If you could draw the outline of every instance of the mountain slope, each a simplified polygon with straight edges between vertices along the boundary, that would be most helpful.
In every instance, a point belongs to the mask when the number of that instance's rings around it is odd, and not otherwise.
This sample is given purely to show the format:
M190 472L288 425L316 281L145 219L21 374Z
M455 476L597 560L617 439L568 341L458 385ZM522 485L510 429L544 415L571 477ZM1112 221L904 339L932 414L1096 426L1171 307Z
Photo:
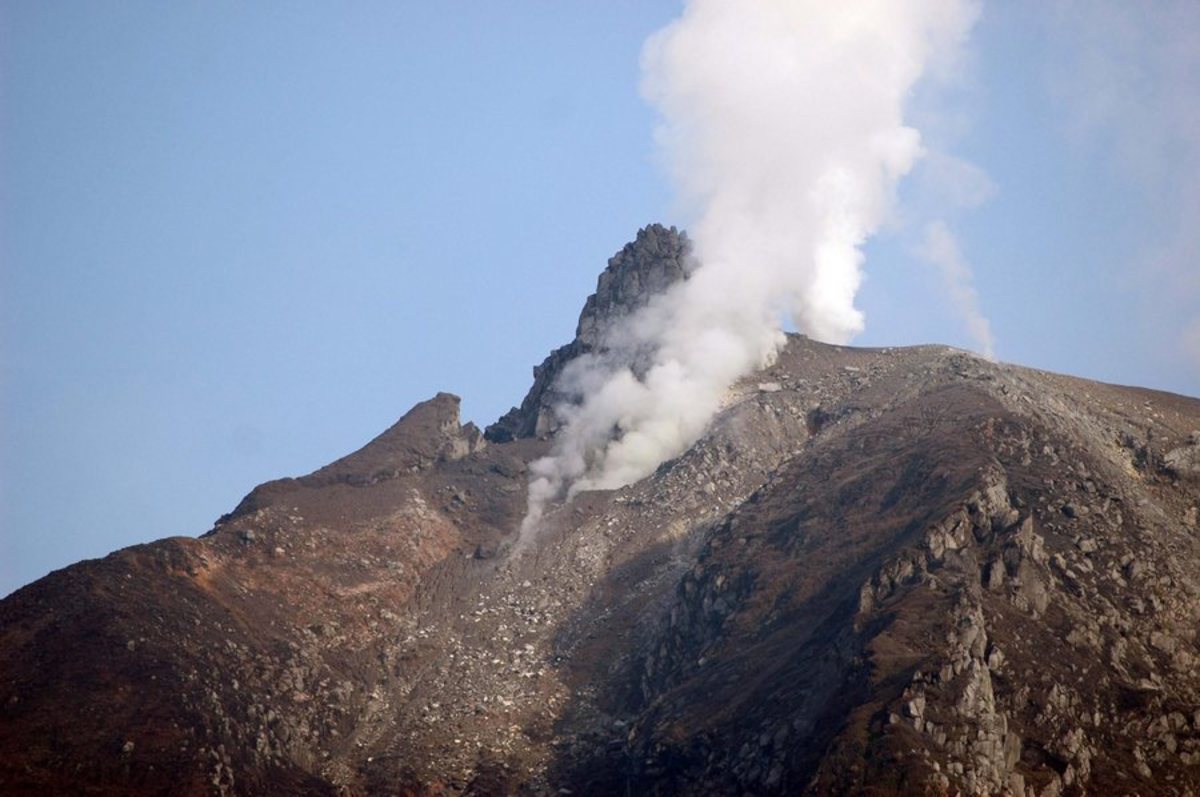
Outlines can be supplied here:
M535 544L519 555L510 549L524 511L527 464L548 451L556 427L554 377L572 356L604 346L605 329L674 280L687 278L685 237L655 225L614 258L581 317L577 338L540 365L527 400L486 432L459 423L457 399L444 393L418 406L363 449L308 476L260 485L208 534L138 546L49 575L0 602L0 791L7 793L572 793L1187 794L1200 790L1200 537L1200 401L990 363L943 346L874 350L829 346L793 335L773 366L734 385L703 439L650 477L620 490L585 493L548 511Z

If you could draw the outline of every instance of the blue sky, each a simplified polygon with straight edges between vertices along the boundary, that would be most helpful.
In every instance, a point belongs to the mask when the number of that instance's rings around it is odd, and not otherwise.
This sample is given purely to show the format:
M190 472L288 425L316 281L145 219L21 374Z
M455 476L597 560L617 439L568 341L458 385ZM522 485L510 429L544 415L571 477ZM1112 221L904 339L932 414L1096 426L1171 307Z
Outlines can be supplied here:
M0 594L80 558L168 535L202 533L258 482L307 472L362 445L416 403L442 389L462 394L464 416L485 425L523 397L533 365L572 335L577 314L607 258L648 221L684 224L653 147L654 114L638 96L639 54L643 40L679 13L677 2L256 4L8 2L0 9ZM1129 3L986 3L956 86L913 108L928 143L967 179L965 200L923 166L903 185L895 222L867 246L864 346L936 342L977 348L938 272L918 255L923 206L939 202L960 247L1001 360L1200 396L1200 98L1200 12L1194 3Z

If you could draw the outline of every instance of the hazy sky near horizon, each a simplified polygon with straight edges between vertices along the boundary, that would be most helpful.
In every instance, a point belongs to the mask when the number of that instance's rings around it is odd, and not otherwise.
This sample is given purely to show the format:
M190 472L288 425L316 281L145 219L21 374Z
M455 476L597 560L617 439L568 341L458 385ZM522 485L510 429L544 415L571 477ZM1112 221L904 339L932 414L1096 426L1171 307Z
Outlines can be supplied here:
M165 536L203 533L258 482L306 473L360 446L424 398L444 389L462 395L464 416L484 426L522 399L534 364L572 336L578 312L608 257L652 220L686 227L654 148L655 115L638 95L642 42L682 9L677 1L444 3L0 2L0 595L81 558ZM1200 4L1184 1L986 2L955 75L913 98L909 120L922 131L929 153L904 183L893 222L866 246L862 346L938 342L979 350L990 344L998 360L1200 396Z

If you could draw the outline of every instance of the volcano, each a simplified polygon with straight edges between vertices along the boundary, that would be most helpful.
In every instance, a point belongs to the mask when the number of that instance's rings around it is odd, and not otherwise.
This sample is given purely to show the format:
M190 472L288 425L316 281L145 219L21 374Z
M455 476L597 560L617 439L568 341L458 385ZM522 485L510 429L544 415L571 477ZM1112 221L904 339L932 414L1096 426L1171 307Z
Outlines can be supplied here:
M1200 400L999 364L944 346L854 349L791 335L774 364L733 384L702 439L650 476L620 489L584 492L548 507L532 543L515 550L532 462L550 452L561 424L556 378L570 361L603 345L603 331L688 274L686 235L652 224L610 260L581 315L576 337L539 364L525 401L485 430L459 422L459 399L443 392L415 407L363 448L308 475L259 485L204 535L139 545L53 573L0 601L0 792L7 794L488 794L892 794L1039 795L1200 794Z

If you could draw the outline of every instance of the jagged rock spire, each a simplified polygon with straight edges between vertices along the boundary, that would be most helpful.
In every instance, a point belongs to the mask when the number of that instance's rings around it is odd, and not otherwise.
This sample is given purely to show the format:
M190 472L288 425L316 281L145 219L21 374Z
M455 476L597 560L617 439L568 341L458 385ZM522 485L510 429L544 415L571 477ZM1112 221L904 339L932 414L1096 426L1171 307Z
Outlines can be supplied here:
M584 353L605 350L607 336L615 323L643 306L653 297L689 275L692 266L689 257L690 243L685 232L658 224L651 224L639 230L635 238L612 257L599 277L596 291L586 301L580 315L574 340L552 352L541 364L533 369L534 383L520 406L512 409L485 431L487 439L498 442L547 434L558 426L552 408L566 397L555 390L555 383L567 363Z

